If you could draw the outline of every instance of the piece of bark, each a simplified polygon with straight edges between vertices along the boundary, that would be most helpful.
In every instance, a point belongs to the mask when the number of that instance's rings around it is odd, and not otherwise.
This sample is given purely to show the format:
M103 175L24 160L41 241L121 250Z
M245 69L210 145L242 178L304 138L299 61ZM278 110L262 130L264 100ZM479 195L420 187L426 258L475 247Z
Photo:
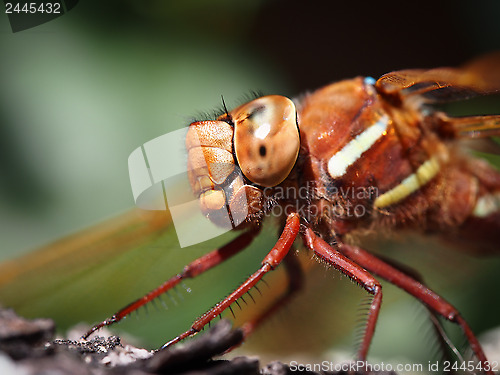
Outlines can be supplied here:
M192 339L167 349L154 352L129 345L123 346L119 337L111 336L107 338L95 337L90 340L77 340L53 339L54 323L47 319L26 320L17 316L13 311L0 309L0 350L9 355L0 357L0 368L7 369L2 375L22 374L28 375L56 373L62 375L146 375L165 374L188 375L285 375L289 374L328 375L339 375L343 372L330 372L292 371L289 366L280 362L274 362L260 369L259 358L243 356L227 360L218 358L228 349L242 342L243 336L241 329L233 329L228 321L223 320L209 330ZM370 375L396 375L379 372Z
M16 361L28 357L36 357L45 355L47 349L45 346L49 340L53 337L55 330L55 323L49 319L42 319L28 320L18 317L13 310L9 309L0 309L0 351L3 351Z

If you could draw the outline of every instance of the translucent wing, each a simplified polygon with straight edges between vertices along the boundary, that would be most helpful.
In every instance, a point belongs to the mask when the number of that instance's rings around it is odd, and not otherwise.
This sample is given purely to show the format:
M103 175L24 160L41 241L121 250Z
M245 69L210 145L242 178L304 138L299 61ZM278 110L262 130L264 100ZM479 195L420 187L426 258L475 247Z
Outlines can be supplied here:
M421 69L402 70L388 73L379 78L376 83L377 90L383 95L398 98L402 100L418 95L428 102L433 103L454 100L466 99L472 96L496 93L500 91L500 53L494 53L473 61L461 68L440 68L427 70Z
M414 98L421 102L432 104L467 99L480 95L500 94L500 53L493 53L473 61L460 68L440 68L428 70L418 69L396 71L384 75L376 81L376 87L379 93L393 102L399 103ZM500 136L500 115L452 117L442 113L437 113L432 121L443 136L451 138L485 138L495 136Z
M130 290L124 275L120 281L117 270L121 268L127 272L123 262L127 258L150 257L155 258L154 251L164 251L177 247L175 233L168 225L170 220L165 211L140 211L136 210L66 238L21 257L0 264L0 303L8 307L14 307L21 314L28 317L41 316L55 318L62 327L80 321L94 319L96 299L105 298L107 294L110 300L116 299L122 288L116 285L121 283ZM148 267L146 262L135 263L135 268ZM129 278L134 278L133 274L129 273Z
M440 113L435 117L441 132L446 134L454 138L469 138L473 139L480 138L487 138L495 136L500 136L500 115L471 116L461 117L452 117L442 113Z

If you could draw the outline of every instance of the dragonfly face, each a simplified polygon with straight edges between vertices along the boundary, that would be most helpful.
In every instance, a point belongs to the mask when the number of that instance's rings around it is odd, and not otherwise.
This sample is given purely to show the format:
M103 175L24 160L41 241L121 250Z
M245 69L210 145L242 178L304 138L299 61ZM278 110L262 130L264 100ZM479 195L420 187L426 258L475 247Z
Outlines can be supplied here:
M225 215L228 206L234 226L246 221L256 224L260 219L263 209L263 188L272 188L286 179L296 162L299 153L300 139L297 123L295 105L289 98L275 95L259 98L243 105L219 117L217 121L196 122L190 125L186 140L188 159L189 180L194 193L198 197L202 212L217 224ZM236 221L237 216L242 219Z

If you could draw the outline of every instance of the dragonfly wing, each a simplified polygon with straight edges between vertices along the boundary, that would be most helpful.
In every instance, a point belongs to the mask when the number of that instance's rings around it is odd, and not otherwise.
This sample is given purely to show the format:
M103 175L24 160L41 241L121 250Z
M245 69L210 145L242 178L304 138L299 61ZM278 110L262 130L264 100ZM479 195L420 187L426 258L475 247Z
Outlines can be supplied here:
M120 268L127 270L123 264L126 259L136 258L135 267L140 268L145 261L137 262L138 258L147 258L148 253L166 251L170 248L178 248L176 236L167 211L145 211L135 210L58 241L26 255L0 264L0 302L5 306L16 308L19 313L27 317L48 316L69 324L82 320L96 319L91 313L93 306L87 306L94 298L85 299L93 291L97 297L103 290L113 300L122 288L114 284L125 282L125 289L130 288L126 281L116 277ZM62 320L57 319L60 314Z
M500 53L493 53L473 61L461 68L440 68L427 70L419 69L402 70L388 73L379 78L376 83L377 90L383 95L403 100L417 95L427 102L434 103L465 99L475 96L495 93L500 91Z

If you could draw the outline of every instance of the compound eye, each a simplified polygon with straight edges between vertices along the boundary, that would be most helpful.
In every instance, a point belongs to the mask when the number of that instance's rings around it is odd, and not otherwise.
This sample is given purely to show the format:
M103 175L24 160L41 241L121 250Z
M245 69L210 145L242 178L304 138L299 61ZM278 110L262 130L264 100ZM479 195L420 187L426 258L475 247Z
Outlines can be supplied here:
M234 125L234 146L236 157L243 174L252 182L265 187L272 187L277 185L287 178L297 159L300 146L300 139L297 124L295 106L291 100L283 96L273 95L259 98L243 105L230 112Z

